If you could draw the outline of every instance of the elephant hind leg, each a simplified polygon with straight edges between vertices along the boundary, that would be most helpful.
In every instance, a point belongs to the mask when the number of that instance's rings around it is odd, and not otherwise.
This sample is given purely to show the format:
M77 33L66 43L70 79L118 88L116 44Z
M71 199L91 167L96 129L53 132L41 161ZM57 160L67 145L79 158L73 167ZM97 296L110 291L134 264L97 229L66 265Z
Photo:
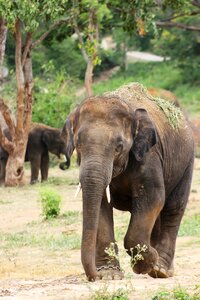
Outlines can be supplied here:
M156 241L156 235L152 236L152 240L159 255L158 261L153 268L149 273L150 276L156 278L164 278L173 276L173 262L175 250L176 240L179 228L185 209L188 200L190 189L192 176L193 166L193 160L186 170L182 178L179 183L168 198L164 207L160 215L160 231L158 235ZM159 224L155 224L156 227ZM155 227L155 231L157 230Z
M39 155L38 157L30 160L31 166L31 179L30 183L33 184L37 183L38 181L39 173L41 158Z
M46 152L42 155L41 159L41 163L40 167L41 171L41 181L46 181L48 178L49 161L49 156L48 152Z

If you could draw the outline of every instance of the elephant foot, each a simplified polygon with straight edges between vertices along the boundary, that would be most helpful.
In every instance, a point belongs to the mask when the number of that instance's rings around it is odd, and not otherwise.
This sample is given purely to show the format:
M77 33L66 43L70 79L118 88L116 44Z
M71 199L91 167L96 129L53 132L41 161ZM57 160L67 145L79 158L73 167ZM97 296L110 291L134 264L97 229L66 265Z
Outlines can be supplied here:
M114 266L111 265L107 266L102 266L97 268L97 271L99 279L114 280L122 280L124 276L124 272L121 270L119 266Z
M32 185L40 182L39 181L38 179L33 179L35 180L31 180L30 183Z
M154 265L156 265L157 262L159 257L157 252L153 247L149 246L148 246L147 250L143 253L142 254L142 258L136 262L133 260L134 262L132 266L133 271L138 274L144 274L149 273L152 269Z
M165 278L172 277L174 272L173 268L171 269L167 269L166 267L159 263L157 263L148 274L150 276L154 278Z

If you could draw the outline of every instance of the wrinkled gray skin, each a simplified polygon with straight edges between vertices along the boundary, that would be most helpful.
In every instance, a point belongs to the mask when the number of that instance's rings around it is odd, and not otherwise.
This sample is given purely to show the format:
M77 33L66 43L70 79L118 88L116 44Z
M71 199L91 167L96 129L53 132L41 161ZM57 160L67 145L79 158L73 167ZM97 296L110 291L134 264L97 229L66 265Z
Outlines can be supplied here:
M38 183L39 171L41 171L41 180L44 181L48 179L49 159L49 152L54 153L59 159L61 154L66 155L66 162L60 164L61 169L67 169L70 163L70 159L67 154L67 146L65 140L61 135L61 130L54 128L41 124L34 124L29 134L26 152L25 161L30 161L31 165L31 177L30 184ZM0 144L0 183L4 183L5 179L6 164L8 159L8 154ZM4 133L9 140L12 140L8 129L4 129Z
M124 239L124 246L130 256L136 244L145 245L149 248L142 254L144 259L137 262L133 269L137 273L147 273L153 277L168 277L173 275L173 261L177 234L189 195L192 175L194 154L194 146L191 132L185 120L181 121L178 129L173 129L163 112L150 99L123 101L118 98L96 97L85 100L71 113L64 126L63 133L67 140L71 155L75 146L80 166L80 182L82 187L83 203L83 227L81 253L82 263L88 280L93 281L97 278L107 277L118 278L123 276L118 260L110 260L104 250L111 242L115 242L113 223L113 207L117 209L130 212L131 216L127 232ZM112 203L108 203L105 191L109 184ZM115 244L116 253L118 250Z

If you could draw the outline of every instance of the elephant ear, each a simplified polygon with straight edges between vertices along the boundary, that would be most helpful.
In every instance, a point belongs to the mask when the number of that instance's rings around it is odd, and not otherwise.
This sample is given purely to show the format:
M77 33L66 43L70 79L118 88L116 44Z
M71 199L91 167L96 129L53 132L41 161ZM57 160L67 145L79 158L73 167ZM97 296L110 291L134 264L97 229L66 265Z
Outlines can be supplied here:
M61 135L63 139L67 142L67 155L69 160L69 162L75 147L74 142L74 133L78 120L78 118L76 110L72 112L68 118L67 118L63 127Z
M144 109L137 109L135 112L134 118L135 124L134 123L135 130L133 139L133 143L132 150L137 161L142 161L145 155L149 150L152 147L157 143L157 137L155 127L153 123L149 117L147 111Z

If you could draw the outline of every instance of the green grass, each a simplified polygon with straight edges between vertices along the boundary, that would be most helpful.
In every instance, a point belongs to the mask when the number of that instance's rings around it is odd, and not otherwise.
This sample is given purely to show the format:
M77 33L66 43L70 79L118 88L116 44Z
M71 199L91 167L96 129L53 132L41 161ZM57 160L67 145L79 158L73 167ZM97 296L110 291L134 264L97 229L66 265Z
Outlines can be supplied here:
M5 200L0 200L0 205L9 204L13 203L13 201Z
M90 298L92 300L126 300L130 299L128 295L129 294L129 290L128 289L120 288L112 292L108 290L108 286L106 285L103 286L103 287L93 293Z
M78 211L67 211L67 212L63 214L63 218L65 218L65 224L67 225L74 224L80 222L81 213Z
M193 116L199 116L200 110L200 91L199 86L190 86L189 84L185 84L177 87L175 91L177 97L181 99L181 103L183 106L183 107L187 108L188 113Z
M200 285L196 285L198 286L195 286L192 292L187 291L186 289L180 286L179 286L175 288L171 291L167 291L165 290L157 292L151 299L152 300L200 300Z
M47 186L45 187L52 186L59 186L64 184L67 185L78 185L79 181L78 178L74 178L60 177L56 177L52 176L50 177L49 177L47 181L41 183L41 186ZM64 171L62 172L66 172L68 171Z
M43 234L28 232L30 231L22 231L24 232L14 233L0 233L0 242L1 248L8 249L14 249L24 247L38 247L45 250L50 250L55 251L65 249L65 250L69 250L80 249L80 234L74 233L70 233L69 235L66 231L66 233L53 234L41 233Z
M181 224L179 231L179 236L200 236L200 216L199 214L195 214L195 215L188 217L184 217Z

